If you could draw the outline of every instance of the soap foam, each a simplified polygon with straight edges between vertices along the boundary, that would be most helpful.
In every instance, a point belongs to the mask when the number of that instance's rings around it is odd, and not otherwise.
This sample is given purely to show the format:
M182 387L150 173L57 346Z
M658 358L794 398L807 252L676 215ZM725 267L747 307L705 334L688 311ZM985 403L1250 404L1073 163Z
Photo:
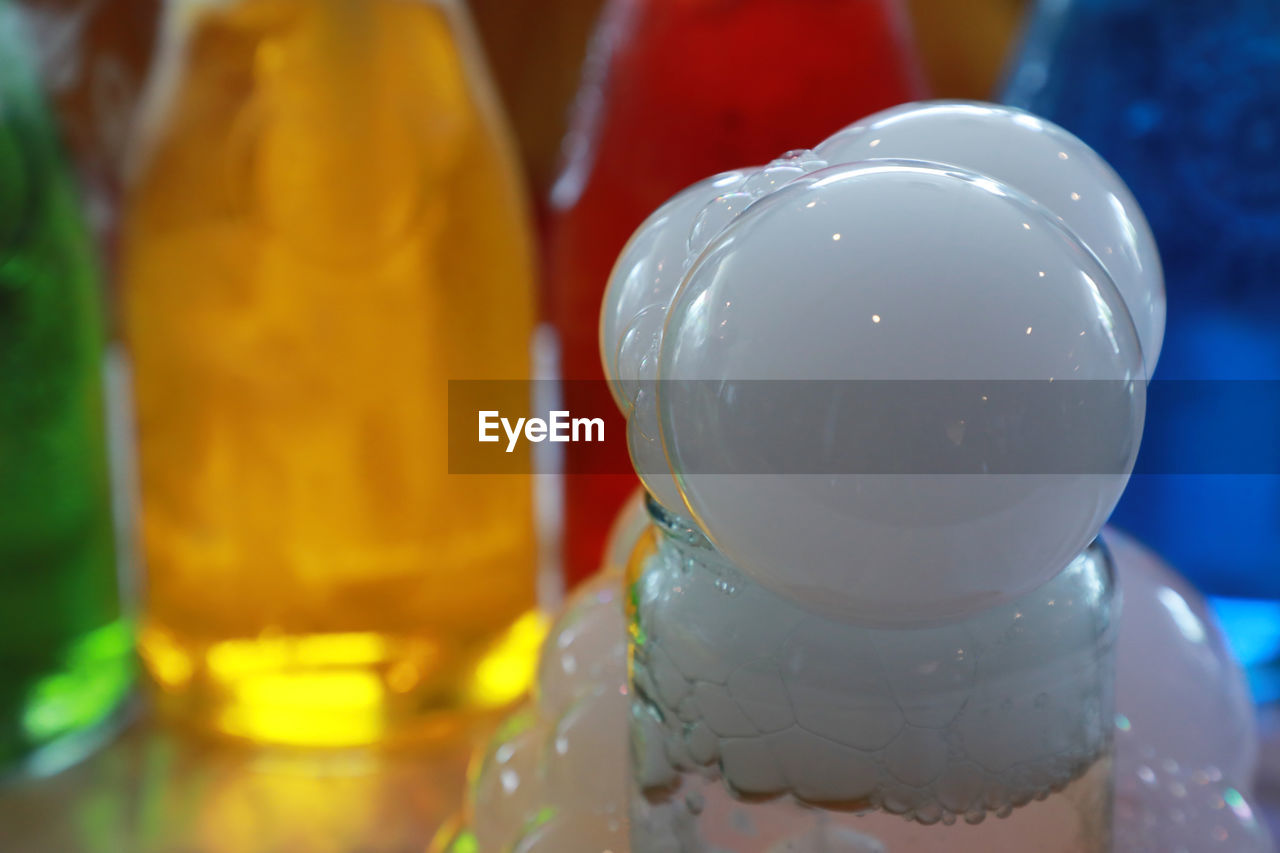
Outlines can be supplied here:
M1110 742L1113 672L1109 648L1114 639L1108 561L1100 545L1091 547L1047 585L1026 596L963 621L912 628L872 628L819 617L756 585L687 528L665 538L650 557L635 590L633 679L635 694L633 755L645 758L635 773L646 790L672 784L680 774L716 767L731 790L746 798L790 794L805 803L847 809L880 809L926 823L981 820L989 813L1001 814L1063 788L1102 757Z

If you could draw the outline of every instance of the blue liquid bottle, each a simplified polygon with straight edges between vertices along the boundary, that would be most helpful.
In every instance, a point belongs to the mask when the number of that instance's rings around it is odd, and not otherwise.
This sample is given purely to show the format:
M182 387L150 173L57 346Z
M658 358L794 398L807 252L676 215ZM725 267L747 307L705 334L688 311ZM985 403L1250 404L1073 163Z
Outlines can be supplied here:
M1084 139L1112 164L1130 186L1148 216L1164 260L1169 303L1165 344L1149 399L1146 432L1138 470L1112 520L1154 546L1213 597L1237 652L1250 667L1259 701L1280 697L1280 448L1280 270L1280 4L1266 0L1038 0L1003 100L1051 119Z

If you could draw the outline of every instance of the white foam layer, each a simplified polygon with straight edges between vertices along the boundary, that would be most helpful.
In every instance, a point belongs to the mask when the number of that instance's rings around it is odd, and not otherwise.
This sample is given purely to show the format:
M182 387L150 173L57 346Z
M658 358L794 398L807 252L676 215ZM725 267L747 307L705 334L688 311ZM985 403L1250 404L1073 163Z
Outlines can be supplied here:
M810 804L878 808L926 822L1004 812L1060 789L1095 762L1109 747L1113 719L1111 582L1104 551L1092 547L1046 586L1013 602L959 622L906 629L875 629L818 617L760 587L731 566L691 530L665 537L649 561L633 594L636 606L633 675L638 710L633 711L637 779L648 789L670 784L679 773L718 766L726 783L742 796L792 795Z

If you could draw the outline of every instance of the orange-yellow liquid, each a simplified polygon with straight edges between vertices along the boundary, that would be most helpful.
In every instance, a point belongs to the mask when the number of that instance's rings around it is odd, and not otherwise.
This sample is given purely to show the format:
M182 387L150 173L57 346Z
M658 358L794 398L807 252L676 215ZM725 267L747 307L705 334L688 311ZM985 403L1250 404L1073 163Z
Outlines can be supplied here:
M123 232L122 283L136 398L146 590L141 652L165 704L208 729L263 741L313 745L364 744L430 733L465 711L505 704L523 692L530 679L542 622L535 610L535 547L529 478L448 476L446 448L447 379L526 379L532 318L531 243L516 174L467 25L455 3L414 0L177 0L168 9L162 54L144 108Z

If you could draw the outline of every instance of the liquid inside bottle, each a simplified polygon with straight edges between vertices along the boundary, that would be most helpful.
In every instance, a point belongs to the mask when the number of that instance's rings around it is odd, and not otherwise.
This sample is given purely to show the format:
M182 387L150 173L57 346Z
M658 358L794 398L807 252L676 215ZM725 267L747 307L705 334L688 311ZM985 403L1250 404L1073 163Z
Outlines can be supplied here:
M1047 585L1021 598L956 621L912 627L876 628L818 617L764 590L738 571L691 526L650 502L654 527L639 543L628 570L632 706L631 710L632 770L631 848L634 853L783 853L1034 850L1056 853L1094 853L1111 850L1114 593L1109 558L1099 544L1091 546Z
M0 774L22 765L36 772L52 770L82 755L130 693L133 672L131 627L121 614L109 483L103 390L104 322L96 263L67 163L24 47L28 38L12 5L0 2L0 292L0 487L4 508L0 515Z
M530 234L511 154L462 8L455 3L402 0L179 0L168 5L161 58L143 108L122 251L126 331L132 354L140 447L143 544L149 577L140 650L165 702L207 729L263 741L336 746L431 734L460 712L508 703L528 685L542 621L534 612L536 555L529 477L449 477L446 446L448 379L527 379L532 313Z
M1273 391L1280 376L1280 295L1273 283L1280 256L1280 163L1274 154L1280 135L1280 7L1266 0L1188 0L1173 5L1149 0L1073 0L1037 3L1002 99L1063 125L1103 155L1132 190L1150 222L1162 255L1168 295L1166 340L1149 394L1147 425L1139 466L1112 521L1151 545L1216 601L1217 609L1233 645L1253 669L1255 693L1262 703L1280 697L1274 666L1280 641L1280 474L1280 403Z

